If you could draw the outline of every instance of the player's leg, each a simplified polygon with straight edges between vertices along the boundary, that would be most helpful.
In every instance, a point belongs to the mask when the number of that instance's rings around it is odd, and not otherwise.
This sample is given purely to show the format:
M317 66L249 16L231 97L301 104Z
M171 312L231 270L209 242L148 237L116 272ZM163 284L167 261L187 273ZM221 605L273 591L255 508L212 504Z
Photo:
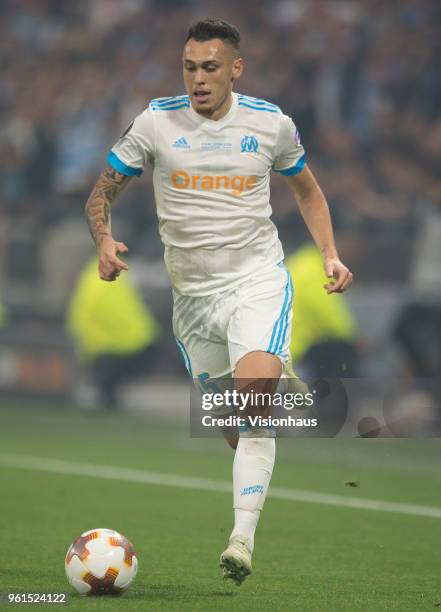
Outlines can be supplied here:
M230 313L229 309L228 298L222 294L203 297L180 296L174 294L173 330L175 335L176 342L187 370L193 381L201 393L217 391L222 391L217 384L225 382L232 377L230 359L225 331ZM232 448L236 448L238 435L236 427L226 427L220 431ZM231 408L223 407L218 407L210 413L216 416L228 416L233 413Z
M251 571L251 557L254 547L254 536L269 486L275 459L275 433L271 430L264 431L260 426L254 431L250 428L244 429L238 438L233 467L234 515L234 526L227 549L221 555L221 565L224 571L224 576L231 579L239 586ZM243 356L236 365L235 380L237 390L243 393L273 393L282 370L282 365L279 358L263 351L252 351ZM246 411L247 416L260 416L264 418L270 415L270 406L254 402L253 406Z
M284 364L289 359L288 350L290 335L293 289L289 273L283 268L277 267L273 273L249 283L244 288L229 329L230 347L230 356L234 370L236 388L244 392L274 392ZM228 547L221 556L221 565L224 569L224 576L240 584L251 571L251 556L254 546L254 535L267 494L275 461L275 431L271 428L246 426L240 432L233 467L234 513L235 520ZM252 410L263 417L270 416L270 406L255 404Z

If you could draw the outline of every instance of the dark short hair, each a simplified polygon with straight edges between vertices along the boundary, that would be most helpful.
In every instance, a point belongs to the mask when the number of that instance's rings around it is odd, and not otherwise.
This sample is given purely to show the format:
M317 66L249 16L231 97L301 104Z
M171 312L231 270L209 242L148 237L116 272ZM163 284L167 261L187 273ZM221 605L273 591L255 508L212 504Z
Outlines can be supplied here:
M240 38L240 34L235 26L219 18L208 18L194 23L189 29L186 41L193 39L199 42L204 42L216 38L228 43L237 51L239 51Z

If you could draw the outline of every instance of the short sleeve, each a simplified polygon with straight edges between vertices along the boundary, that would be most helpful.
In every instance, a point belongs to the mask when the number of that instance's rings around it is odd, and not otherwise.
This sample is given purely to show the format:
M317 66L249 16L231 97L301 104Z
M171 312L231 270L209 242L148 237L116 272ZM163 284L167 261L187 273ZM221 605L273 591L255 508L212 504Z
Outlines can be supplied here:
M299 132L291 118L286 115L282 115L279 131L275 148L273 168L276 171L286 176L296 175L303 169L306 162L306 158L305 151L300 141L300 137Z
M116 170L122 174L129 176L140 176L148 161L154 158L155 143L154 128L154 120L151 109L147 109L142 114L138 115L117 142L112 148L107 157L108 163Z

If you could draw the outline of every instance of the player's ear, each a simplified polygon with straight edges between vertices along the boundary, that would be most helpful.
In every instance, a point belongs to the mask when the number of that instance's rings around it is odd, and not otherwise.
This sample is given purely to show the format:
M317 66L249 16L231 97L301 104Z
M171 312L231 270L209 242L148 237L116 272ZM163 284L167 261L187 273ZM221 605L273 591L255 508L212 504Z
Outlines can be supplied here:
M233 63L232 78L234 80L240 77L243 71L244 63L243 59L239 57L240 58L235 58Z

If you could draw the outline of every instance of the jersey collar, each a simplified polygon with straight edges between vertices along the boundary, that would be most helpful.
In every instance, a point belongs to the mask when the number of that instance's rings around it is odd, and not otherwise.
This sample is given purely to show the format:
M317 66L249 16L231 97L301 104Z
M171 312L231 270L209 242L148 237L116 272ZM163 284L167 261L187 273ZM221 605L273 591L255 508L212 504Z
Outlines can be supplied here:
M212 120L205 117L196 112L190 104L190 112L193 117L201 126L216 130L222 127L233 119L236 113L238 105L238 98L236 93L232 91L232 96L233 98L231 106L229 110L225 116L218 120Z

